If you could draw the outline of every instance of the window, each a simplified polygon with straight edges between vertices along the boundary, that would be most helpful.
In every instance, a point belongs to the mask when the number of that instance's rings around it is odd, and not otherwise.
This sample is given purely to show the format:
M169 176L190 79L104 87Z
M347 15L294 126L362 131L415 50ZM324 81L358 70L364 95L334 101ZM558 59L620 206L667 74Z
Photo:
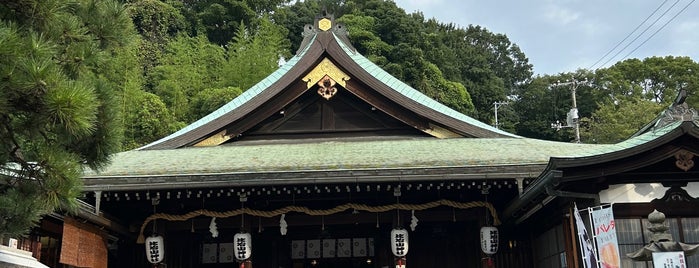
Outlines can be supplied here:
M633 252L646 245L650 242L650 237L651 233L647 229L650 225L649 220L645 219L616 219L615 221L619 246L622 263L622 267L645 268L653 268L652 261L646 262L637 262L625 257L627 253ZM699 243L699 218L667 218L665 224L669 226L669 231L674 240L686 243L693 244ZM694 256L687 257L687 267L699 267L699 256ZM680 230L682 233L680 236Z
M680 220L682 228L683 238L682 242L690 244L699 244L699 218L681 218ZM699 255L692 256L686 257L687 261L687 267L699 267Z

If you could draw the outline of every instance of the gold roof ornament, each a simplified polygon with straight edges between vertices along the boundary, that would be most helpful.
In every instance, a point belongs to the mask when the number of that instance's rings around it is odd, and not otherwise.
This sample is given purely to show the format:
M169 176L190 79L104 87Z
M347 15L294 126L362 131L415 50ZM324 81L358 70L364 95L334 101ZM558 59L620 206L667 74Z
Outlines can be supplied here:
M326 76L327 76L335 82L343 87L346 85L345 81L349 80L350 76L345 73L341 70L331 61L327 58L325 58L304 77L301 79L307 83L307 88L310 88L314 85L319 82Z
M332 27L332 23L330 19L326 18L323 18L318 21L318 29L322 30L323 31L327 31L331 29Z

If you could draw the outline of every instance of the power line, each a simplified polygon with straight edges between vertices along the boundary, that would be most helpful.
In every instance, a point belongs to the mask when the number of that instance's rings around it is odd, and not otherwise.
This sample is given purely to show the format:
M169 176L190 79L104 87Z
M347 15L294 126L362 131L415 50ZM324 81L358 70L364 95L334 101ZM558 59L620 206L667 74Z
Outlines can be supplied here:
M621 59L625 59L643 45L653 37L666 26L689 7L696 0L693 0L686 5L676 14L669 20L658 29L651 35L635 48Z
M677 0L654 21L645 29L631 41L629 43L616 53L610 58L601 65L600 67L605 66L612 60L618 56L621 52L625 50L634 42L639 38L648 30L653 26L663 17L678 3L679 3L679 0Z
M611 49L604 54L604 55L587 69L591 69L606 57L618 47L625 41L635 32L653 16L668 0L666 0L663 2L648 16L632 31L624 38L620 41Z

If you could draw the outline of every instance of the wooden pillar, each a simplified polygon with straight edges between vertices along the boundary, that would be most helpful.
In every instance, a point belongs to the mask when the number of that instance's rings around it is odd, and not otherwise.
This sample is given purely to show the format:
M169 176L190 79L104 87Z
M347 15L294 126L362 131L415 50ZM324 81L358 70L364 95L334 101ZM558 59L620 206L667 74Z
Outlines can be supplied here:
M564 229L565 242L564 240L565 246L566 258L567 266L570 268L580 268L580 264L578 251L579 247L577 245L577 238L576 227L575 223L573 207L570 207L566 216L563 221L564 226L563 231Z

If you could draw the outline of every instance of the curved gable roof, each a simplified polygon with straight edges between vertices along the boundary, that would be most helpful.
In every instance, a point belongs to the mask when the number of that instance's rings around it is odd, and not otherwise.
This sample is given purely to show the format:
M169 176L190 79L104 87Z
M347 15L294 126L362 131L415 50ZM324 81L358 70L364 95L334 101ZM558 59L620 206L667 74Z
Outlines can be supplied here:
M342 25L335 25L330 29L318 29L318 19L314 28L309 26L304 28L304 40L298 53L277 70L245 92L217 110L172 134L138 149L168 149L192 146L206 139L212 139L216 145L242 134L264 119L258 116L255 122L241 122L248 116L254 112L266 117L270 116L299 96L309 88L301 88L305 83L301 79L324 59L328 59L350 75L350 84L345 88L373 106L415 128L432 135L433 129L444 129L449 133L454 133L458 136L481 138L520 137L513 134L497 129L454 110L430 98L391 75L355 51L349 43L346 31ZM373 98L362 96L367 90L395 104L401 110L406 110L428 123L419 125L409 116L397 114L395 107L386 107Z

